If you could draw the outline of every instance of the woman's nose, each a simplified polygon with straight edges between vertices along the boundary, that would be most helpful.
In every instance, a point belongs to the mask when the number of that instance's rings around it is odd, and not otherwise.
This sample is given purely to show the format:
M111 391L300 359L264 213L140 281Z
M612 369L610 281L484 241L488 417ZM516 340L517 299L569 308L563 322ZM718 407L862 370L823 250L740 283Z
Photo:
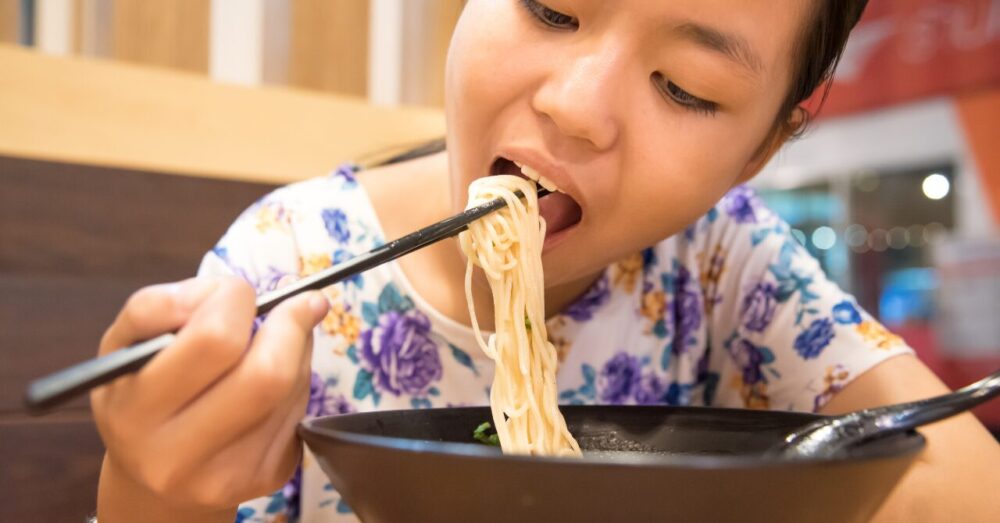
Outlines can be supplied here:
M533 98L532 103L535 110L550 120L562 135L584 141L591 149L602 150L610 148L618 138L619 123L615 108L620 100L621 71L613 54L597 52L563 60L558 57L552 57L557 66L553 68Z

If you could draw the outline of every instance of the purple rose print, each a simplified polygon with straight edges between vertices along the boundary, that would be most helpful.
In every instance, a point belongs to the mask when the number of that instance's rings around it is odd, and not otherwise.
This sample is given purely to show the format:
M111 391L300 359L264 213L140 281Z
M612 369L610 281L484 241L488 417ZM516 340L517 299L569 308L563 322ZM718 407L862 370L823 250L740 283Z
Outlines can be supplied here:
M596 310L606 303L610 296L610 287L607 275L602 275L587 291L564 310L564 314L579 322L587 321L591 319Z
M319 373L313 372L311 377L310 390L310 394L306 410L306 414L313 417L344 414L355 412L354 408L342 394L330 394L326 385Z
M667 389L666 385L654 374L648 373L641 377L635 391L634 398L637 405L652 405L662 403Z
M361 334L361 363L373 374L373 381L377 389L398 396L403 395L424 396L432 383L440 379L442 375L442 369L438 348L430 338L430 323L427 317L413 309L403 312L390 310L379 316L378 323L375 327Z
M323 415L324 406L327 400L327 392L325 383L318 373L312 371L310 386L310 394L306 410L306 414L310 416L318 416Z
M726 213L735 221L739 223L755 223L757 219L755 209L757 196L753 190L745 185L741 185L734 188L727 193L723 199L723 207Z
M732 344L730 350L735 363L742 371L742 379L744 384L751 385L766 380L762 372L761 365L766 362L764 354L759 348L749 341L744 339L737 339Z
M756 285L744 299L742 306L741 315L745 328L750 331L762 332L768 327L772 320L776 309L777 301L775 295L777 288L772 282L761 282Z
M275 496L283 496L284 508L289 521L295 521L298 519L300 510L300 499L302 475L301 464L295 471L291 479L285 485L280 492L275 494Z
M624 404L631 398L639 386L641 379L641 366L638 358L622 351L618 353L604 365L599 374L598 383L598 389L600 393L600 399L604 402L610 404Z
M670 306L674 316L674 322L677 326L673 348L675 353L682 353L686 350L688 341L695 332L701 326L702 318L702 309L700 296L697 292L688 288L691 281L691 273L682 265L678 265L676 277L674 281L674 299Z
M827 318L821 318L813 321L807 329L797 336L794 343L794 347L798 354L805 359L811 359L817 357L830 342L834 338L833 322Z
M844 300L833 307L832 313L835 321L840 324L858 324L862 322L862 318L856 307L849 300Z
M343 210L339 209L324 209L321 214L322 219L327 232L331 238L341 243L347 242L350 237L350 232L347 221L347 217Z

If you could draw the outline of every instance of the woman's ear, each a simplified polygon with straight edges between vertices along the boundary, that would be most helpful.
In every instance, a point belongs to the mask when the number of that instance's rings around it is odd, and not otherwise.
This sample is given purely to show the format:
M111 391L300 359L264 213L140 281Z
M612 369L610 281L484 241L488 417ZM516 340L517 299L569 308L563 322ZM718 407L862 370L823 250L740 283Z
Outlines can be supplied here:
M733 185L744 184L758 174L780 148L790 139L799 135L807 123L809 115L805 109L800 106L794 109L786 120L775 125L737 179Z

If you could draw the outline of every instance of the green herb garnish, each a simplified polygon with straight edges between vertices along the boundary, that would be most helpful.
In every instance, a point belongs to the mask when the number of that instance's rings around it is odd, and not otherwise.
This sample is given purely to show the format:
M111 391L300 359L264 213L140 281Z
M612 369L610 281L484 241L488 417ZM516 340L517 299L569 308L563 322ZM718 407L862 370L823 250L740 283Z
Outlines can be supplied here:
M473 432L473 438L482 444L499 447L500 445L498 434L492 430L492 426L490 422L487 421L479 425Z
M527 329L530 330L532 329L532 325L530 320L526 313L525 315L524 321Z

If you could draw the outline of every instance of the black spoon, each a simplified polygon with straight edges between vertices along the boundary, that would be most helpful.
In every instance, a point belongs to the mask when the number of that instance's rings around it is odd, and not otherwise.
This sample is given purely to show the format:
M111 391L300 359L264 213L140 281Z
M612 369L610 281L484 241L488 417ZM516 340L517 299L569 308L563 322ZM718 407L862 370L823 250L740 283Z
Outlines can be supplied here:
M819 420L794 431L780 444L769 450L769 454L776 455L786 458L830 458L845 455L850 448L866 442L904 432L966 411L997 396L1000 392L1000 370L987 377L954 392L918 401L863 410Z

